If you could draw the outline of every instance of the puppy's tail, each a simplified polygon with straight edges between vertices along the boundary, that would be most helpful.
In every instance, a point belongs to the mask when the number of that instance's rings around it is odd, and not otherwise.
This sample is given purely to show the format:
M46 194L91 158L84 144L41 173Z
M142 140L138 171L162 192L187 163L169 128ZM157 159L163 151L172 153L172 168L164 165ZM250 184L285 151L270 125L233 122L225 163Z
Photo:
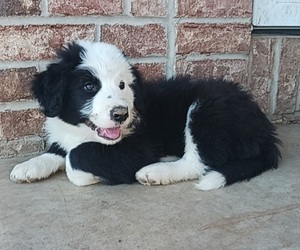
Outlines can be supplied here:
M280 152L276 144L282 144L278 139L272 138L276 140L266 144L265 145L264 149L259 156L245 159L232 161L217 167L211 166L207 173L200 178L199 184L197 184L197 188L201 190L210 190L220 188L226 185L230 185L234 183L246 180L249 180L254 177L259 175L264 172L271 169L276 169L278 165L279 158L281 158Z

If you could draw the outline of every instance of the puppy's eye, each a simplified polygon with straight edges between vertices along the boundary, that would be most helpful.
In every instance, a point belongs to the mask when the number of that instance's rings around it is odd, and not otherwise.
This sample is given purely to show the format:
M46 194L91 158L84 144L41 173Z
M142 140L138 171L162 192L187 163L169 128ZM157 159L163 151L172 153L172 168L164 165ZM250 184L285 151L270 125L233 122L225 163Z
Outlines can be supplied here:
M119 86L119 87L122 91L125 87L125 82L124 81L120 81Z
M90 82L86 82L83 87L86 92L91 92L95 91L95 85L94 84Z

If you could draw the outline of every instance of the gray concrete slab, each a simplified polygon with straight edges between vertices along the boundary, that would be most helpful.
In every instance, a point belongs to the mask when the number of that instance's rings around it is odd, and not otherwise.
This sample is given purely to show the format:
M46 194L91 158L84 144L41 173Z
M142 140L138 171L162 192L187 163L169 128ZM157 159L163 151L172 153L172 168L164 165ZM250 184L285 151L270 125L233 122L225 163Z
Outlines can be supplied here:
M15 164L25 160L25 158L4 159L0 161L0 249L136 249L300 249L300 125L279 126L280 136L284 143L283 154L283 159L278 170L268 172L248 182L239 183L220 190L205 192L197 191L193 186L193 182L189 182L166 186L152 187L146 187L138 184L113 186L97 185L86 187L76 187L68 181L64 173L55 174L52 178L37 183L27 184L16 184L9 181L9 173Z

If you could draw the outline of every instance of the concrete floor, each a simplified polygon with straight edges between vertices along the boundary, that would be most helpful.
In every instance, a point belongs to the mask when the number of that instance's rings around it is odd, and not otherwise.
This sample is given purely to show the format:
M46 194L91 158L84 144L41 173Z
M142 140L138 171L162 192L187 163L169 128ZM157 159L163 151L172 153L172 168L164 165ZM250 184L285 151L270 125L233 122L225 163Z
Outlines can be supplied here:
M9 173L15 164L25 160L25 158L6 159L0 161L0 249L114 249L268 249L300 249L300 125L279 126L280 137L284 143L283 154L283 159L278 170L268 172L248 182L233 185L220 190L208 192L197 191L193 186L193 182L181 183L169 186L147 187L138 184L113 186L97 185L86 187L76 187L68 181L64 173L60 173L47 180L30 184L16 184L9 181Z

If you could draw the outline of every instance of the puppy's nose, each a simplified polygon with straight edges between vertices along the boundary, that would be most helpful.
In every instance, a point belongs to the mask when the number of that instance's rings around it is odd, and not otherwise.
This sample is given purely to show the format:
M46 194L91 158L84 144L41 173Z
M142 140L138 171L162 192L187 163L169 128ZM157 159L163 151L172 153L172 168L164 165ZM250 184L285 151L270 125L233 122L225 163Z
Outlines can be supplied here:
M128 108L123 106L117 106L113 108L110 112L111 120L113 120L113 121L121 123L125 121L128 117Z

